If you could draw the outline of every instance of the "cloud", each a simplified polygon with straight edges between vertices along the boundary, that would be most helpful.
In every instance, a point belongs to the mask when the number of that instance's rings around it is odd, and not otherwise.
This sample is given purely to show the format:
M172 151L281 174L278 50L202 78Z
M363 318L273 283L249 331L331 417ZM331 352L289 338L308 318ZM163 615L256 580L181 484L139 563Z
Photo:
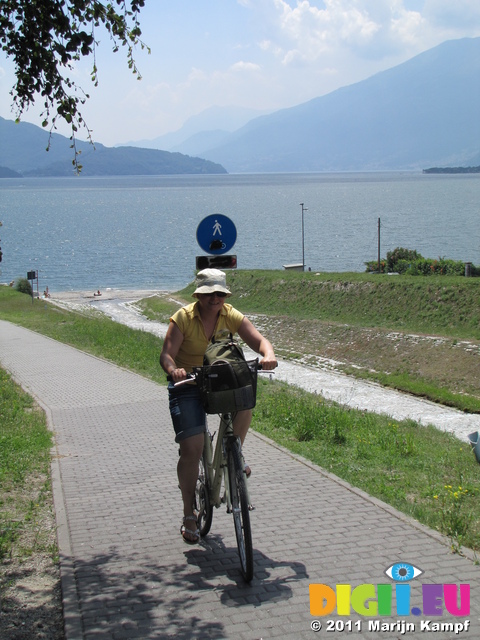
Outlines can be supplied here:
M261 66L258 64L250 62L240 61L236 63L232 65L231 64L230 70L235 71L241 71L256 72L261 70Z
M264 0L259 3L261 10L252 6L252 11L261 11L259 22L263 24L266 32L258 45L263 50L268 51L284 65L293 65L314 63L338 52L348 52L364 59L384 59L401 51L414 54L428 47L429 43L423 46L429 25L419 9L423 2L416 0L326 0L322 3L311 0L300 0L295 3L284 0Z

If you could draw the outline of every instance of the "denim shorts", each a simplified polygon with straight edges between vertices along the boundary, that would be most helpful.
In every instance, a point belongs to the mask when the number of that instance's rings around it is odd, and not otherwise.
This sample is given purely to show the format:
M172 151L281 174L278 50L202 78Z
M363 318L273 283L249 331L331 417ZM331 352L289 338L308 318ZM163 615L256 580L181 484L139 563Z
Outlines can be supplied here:
M175 440L177 443L192 436L205 432L206 428L206 415L202 403L199 390L196 385L185 384L176 388L171 382L168 387L169 397L169 405L172 421L176 436Z

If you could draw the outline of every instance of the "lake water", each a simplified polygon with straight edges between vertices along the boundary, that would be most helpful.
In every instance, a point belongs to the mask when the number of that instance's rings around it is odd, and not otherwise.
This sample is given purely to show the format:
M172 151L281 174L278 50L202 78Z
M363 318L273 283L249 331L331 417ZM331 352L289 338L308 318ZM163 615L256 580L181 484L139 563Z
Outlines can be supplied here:
M177 289L192 281L195 270L195 256L204 254L195 240L197 226L206 215L220 213L232 219L237 228L237 241L231 252L237 255L239 269L282 269L284 264L302 263L302 220L300 203L305 203L304 230L305 264L314 271L365 271L365 261L376 260L378 251L378 218L380 222L381 256L398 246L416 250L428 258L444 257L480 264L480 175L430 175L414 172L387 173L289 174L255 174L249 175L12 179L0 179L0 245L3 251L0 281L7 282L26 275L28 270L38 270L40 290L48 286L51 291L118 289Z

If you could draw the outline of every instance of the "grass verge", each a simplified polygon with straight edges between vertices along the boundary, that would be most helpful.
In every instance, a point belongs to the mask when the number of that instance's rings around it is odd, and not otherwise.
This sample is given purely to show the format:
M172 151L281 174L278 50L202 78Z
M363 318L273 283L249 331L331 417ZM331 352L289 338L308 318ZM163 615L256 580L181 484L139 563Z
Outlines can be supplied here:
M0 436L0 561L11 554L13 547L27 528L38 521L38 515L46 500L51 500L49 464L49 454L52 443L52 436L47 428L44 414L34 403L32 399L15 384L7 373L0 369L0 413L2 426ZM17 549L20 553L28 555L41 546L41 537L38 531L27 546L22 549Z
M63 640L64 634L58 564L58 554L50 475L50 450L52 443L52 436L47 427L44 413L26 393L14 383L8 374L0 369L0 599L0 638L45 638L47 633L50 640Z

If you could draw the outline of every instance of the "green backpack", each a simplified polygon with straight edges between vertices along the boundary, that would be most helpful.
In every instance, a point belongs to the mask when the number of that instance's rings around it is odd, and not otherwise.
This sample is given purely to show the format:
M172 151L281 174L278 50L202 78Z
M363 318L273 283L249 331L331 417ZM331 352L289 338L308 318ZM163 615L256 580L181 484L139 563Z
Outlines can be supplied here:
M227 337L222 336L214 337L207 347L204 357L204 367L195 369L197 376L197 384L201 389L204 408L207 413L225 413L254 408L256 401L257 369L258 359L251 361L246 361L243 351L230 333Z

